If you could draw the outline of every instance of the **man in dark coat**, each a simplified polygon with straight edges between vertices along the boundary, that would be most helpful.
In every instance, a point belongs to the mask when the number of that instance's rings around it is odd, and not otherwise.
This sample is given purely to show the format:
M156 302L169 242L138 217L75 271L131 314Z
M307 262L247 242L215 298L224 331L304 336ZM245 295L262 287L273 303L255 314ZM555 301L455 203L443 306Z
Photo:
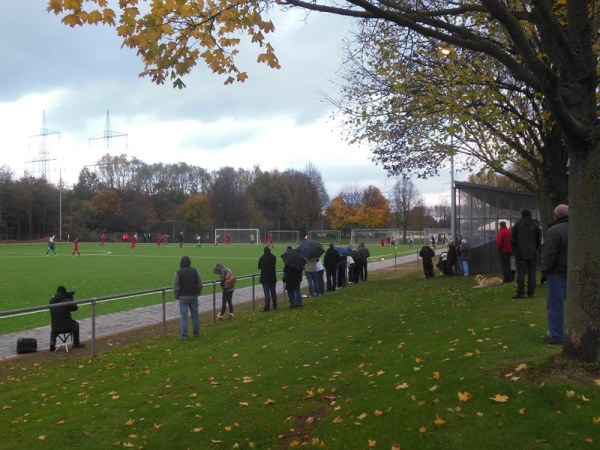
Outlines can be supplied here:
M324 255L324 264L326 271L326 277L327 291L335 291L337 284L337 278L338 264L341 257L335 248L333 243L330 243L328 248Z
M265 312L271 310L271 302L273 310L277 310L277 302L276 285L277 281L276 274L276 257L272 254L270 246L265 246L263 255L258 259L258 268L260 271L259 281L262 285L264 293L265 304L263 310Z
M80 341L79 323L71 318L71 312L78 310L77 304L71 304L50 308L51 322L50 351L55 351L56 339L58 334L69 333L73 333L73 348L81 348L85 346ZM58 286L56 293L49 303L52 305L61 303L72 302L75 292L66 290L65 286Z
M301 268L293 264L285 263L283 270L283 281L285 284L285 288L288 293L290 304L290 309L297 308L302 306L302 296L300 288L302 279L302 275L304 267L304 263ZM294 251L291 246L288 246L286 252L290 252Z
M422 259L422 261L425 277L427 279L435 277L434 273L433 264L433 260L435 253L433 249L427 245L425 245L420 249L419 255Z
M448 274L453 275L457 273L457 250L454 244L453 240L449 240L448 244L447 259L447 263L446 268Z
M188 339L188 333L187 316L189 311L191 318L194 337L199 337L200 332L199 311L199 307L198 298L201 294L203 285L199 272L195 268L191 266L191 259L187 256L183 256L180 261L180 269L175 273L173 281L173 291L175 299L179 301L180 317L180 336L182 340Z
M536 282L536 272L537 256L541 243L541 231L539 227L532 219L531 211L524 209L521 212L521 217L515 224L512 229L511 236L511 242L517 265L517 292L513 298L518 299L525 298L525 277L527 274L527 295L530 299L534 297Z
M555 221L551 223L544 237L544 243L541 250L541 270L548 284L547 293L547 312L548 328L547 335L542 339L542 343L553 344L562 344L564 339L564 304L567 294L567 268L569 205L561 204L556 207L554 211Z

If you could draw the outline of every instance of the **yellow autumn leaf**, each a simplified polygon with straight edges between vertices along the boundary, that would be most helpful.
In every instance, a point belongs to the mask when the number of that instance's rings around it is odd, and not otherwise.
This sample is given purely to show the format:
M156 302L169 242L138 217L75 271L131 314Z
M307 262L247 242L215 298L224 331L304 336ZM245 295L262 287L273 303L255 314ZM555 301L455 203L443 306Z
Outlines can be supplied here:
M432 377L433 379L437 381L440 380L441 377L440 372L436 371L434 371Z
M402 382L404 383L397 384L395 388L397 390L404 390L409 388L409 386L406 382Z
M419 429L419 433L425 433L427 430L425 426L421 426Z
M267 399L264 403L266 405L274 404L275 402L275 401L271 399Z
M191 393L190 395L189 393L189 398L197 398L198 396L198 394L196 393Z
M333 419L333 423L336 424L338 424L343 423L343 419L341 417L337 416Z
M162 426L162 424L156 423L154 423L153 426L155 429L160 429Z
M474 354L472 352L468 352L463 355L466 357L472 357Z
M401 450L401 448L400 444L393 444L391 448L391 450Z
M576 395L575 391L571 390L567 390L569 391L566 391L566 395L568 398L572 398Z
M445 425L446 421L438 415L436 415L436 417L434 421L434 424L437 426Z
M128 448L132 448L136 445L130 442L124 442L122 445L123 447Z
M433 386L429 388L430 393L431 392L434 392L438 390L439 386L437 385L433 385Z
M505 403L507 402L509 398L507 395L497 394L493 397L490 397L489 399L495 402L500 403Z
M203 427L195 427L197 428L193 428L192 431L192 432L197 433L203 431Z
M375 416L382 416L384 414L383 411L379 410L375 410L374 413Z
M380 376L386 373L385 372L384 370L379 370L377 373L378 376Z
M527 411L526 408L520 408L519 410L519 414L522 415L524 415L526 412Z
M359 420L363 420L367 417L367 413L363 413L359 415L358 418Z
M239 405L245 407L249 406L249 403L247 402L239 402Z
M40 441L45 441L46 437L46 435L39 435L36 439Z
M464 402L468 402L472 397L472 395L467 391L463 392L458 392L457 394L459 401Z
M230 432L232 430L232 426L229 425L224 427L225 431Z
M594 418L592 420L593 424L599 425L600 423L600 416L596 417L592 417Z
M522 363L515 368L516 373L527 369L528 368L526 364Z
M369 448L373 448L376 447L377 441L373 439L369 439L368 442L368 446Z
M133 425L135 422L135 420L133 419L128 419L125 424L131 426L129 425Z
M60 419L56 421L56 425L63 425L65 423L64 419Z

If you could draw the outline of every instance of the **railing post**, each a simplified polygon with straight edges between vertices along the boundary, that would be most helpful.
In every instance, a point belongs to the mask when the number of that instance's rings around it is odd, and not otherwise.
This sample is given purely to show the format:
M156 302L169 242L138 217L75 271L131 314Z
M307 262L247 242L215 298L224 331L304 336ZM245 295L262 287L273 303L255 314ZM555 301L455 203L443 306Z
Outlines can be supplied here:
M96 301L94 298L92 301L92 356L93 358L97 357L96 336Z
M162 292L162 337L166 337L166 291L163 287Z
M252 300L253 310L254 312L256 308L255 301L256 296L255 295L255 281L256 275L252 275Z
M216 323L216 284L213 280L212 285L212 289L213 307L213 323Z

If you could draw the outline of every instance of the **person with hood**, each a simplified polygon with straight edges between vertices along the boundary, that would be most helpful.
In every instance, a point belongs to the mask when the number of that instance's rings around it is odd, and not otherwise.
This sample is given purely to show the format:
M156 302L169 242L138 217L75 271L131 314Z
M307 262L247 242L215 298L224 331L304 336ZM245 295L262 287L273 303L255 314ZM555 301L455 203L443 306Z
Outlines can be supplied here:
M50 351L55 351L55 348L57 335L64 333L72 333L73 337L73 348L81 348L85 346L80 341L80 330L79 323L71 318L71 312L78 310L77 304L71 304L50 308L51 322ZM74 291L67 291L64 286L58 286L57 291L49 303L52 305L74 301Z
M513 249L510 241L511 231L508 229L505 221L499 222L500 228L497 234L496 241L497 250L499 254L503 276L503 283L510 283L512 280L512 275L510 265L510 259Z
M301 307L302 305L301 283L304 266L300 267L293 264L285 263L283 270L283 281L285 284L285 288L288 294L290 305L290 309ZM286 252L290 252L293 251L292 247L288 245Z
M559 204L554 211L555 221L550 224L544 236L544 242L541 248L541 270L547 282L547 311L548 329L547 334L540 342L555 345L563 344L564 338L564 304L567 294L567 268L569 207L565 204Z
M533 221L531 211L524 209L521 212L521 218L514 224L511 234L511 243L516 260L517 266L517 291L512 299L520 299L525 298L525 276L527 276L527 295L530 299L534 297L536 282L536 268L538 251L541 245L541 231L539 226Z
M184 340L188 338L188 332L187 315L189 310L191 317L193 333L194 337L199 337L200 329L198 310L198 298L201 294L203 285L199 272L191 266L191 259L187 256L182 256L180 263L180 268L175 274L173 282L173 290L175 299L179 301L180 313L180 329L181 339Z
M326 271L326 279L327 291L335 291L337 284L337 279L338 263L341 257L335 248L333 243L330 243L328 248L324 255L323 263Z
M277 309L277 302L276 285L277 281L276 272L276 257L273 255L270 247L266 246L263 251L265 251L258 261L258 268L260 271L259 281L262 285L264 293L265 304L262 311L265 312L270 311L271 307L275 310Z
M356 265L356 270L358 274L356 282L360 282L358 281L366 282L368 277L368 259L371 255L370 252L363 241L361 241L358 246L358 257L355 261Z
M429 245L425 244L420 250L419 255L422 259L422 263L425 277L427 279L435 277L434 272L433 258L435 257L435 253L433 249Z
M220 314L218 314L217 319L222 321L225 317L225 313L228 306L229 310L226 318L230 320L234 319L233 306L232 300L235 287L235 278L231 270L219 263L217 263L213 269L213 273L219 275L220 279L220 285L222 289L222 305Z

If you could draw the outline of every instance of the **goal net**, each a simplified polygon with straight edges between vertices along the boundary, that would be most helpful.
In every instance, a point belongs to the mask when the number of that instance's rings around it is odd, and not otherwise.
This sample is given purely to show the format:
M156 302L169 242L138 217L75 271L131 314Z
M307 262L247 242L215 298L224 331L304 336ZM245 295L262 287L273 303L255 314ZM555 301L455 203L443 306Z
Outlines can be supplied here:
M313 241L324 243L328 243L341 244L341 230L310 230L308 233Z
M214 234L214 244L224 244L228 245L233 244L246 244L257 245L261 243L260 234L258 228L235 229L231 228L216 228Z
M387 245L388 238L392 241L396 242L402 234L396 229L352 229L351 234L350 243L354 245L363 242L366 244L380 244L382 239L384 240L384 244Z
M270 241L270 237L272 238L273 244L290 243L298 243L300 240L299 235L299 231L295 230L269 230L267 234L267 243L271 242Z

